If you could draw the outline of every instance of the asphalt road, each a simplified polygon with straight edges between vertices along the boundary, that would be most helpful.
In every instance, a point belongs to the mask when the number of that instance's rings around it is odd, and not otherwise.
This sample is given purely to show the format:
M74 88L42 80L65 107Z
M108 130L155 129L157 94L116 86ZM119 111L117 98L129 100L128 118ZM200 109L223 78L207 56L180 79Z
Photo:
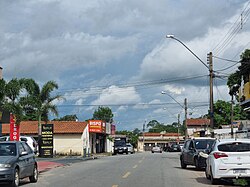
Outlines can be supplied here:
M53 169L47 172L42 173L39 177L39 181L35 184L28 183L24 182L21 186L26 187L197 187L211 186L209 181L205 178L204 171L196 171L194 167L189 167L186 169L181 169L179 162L179 153L139 153L132 155L119 155L108 157L103 157L98 159L85 161L80 161L67 166ZM232 186L229 184L225 183L218 186Z

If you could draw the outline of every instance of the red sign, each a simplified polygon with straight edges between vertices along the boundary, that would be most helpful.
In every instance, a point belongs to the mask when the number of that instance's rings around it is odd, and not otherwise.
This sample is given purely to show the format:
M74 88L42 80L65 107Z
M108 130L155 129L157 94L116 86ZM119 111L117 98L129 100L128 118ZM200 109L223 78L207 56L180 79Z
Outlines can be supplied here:
M113 123L111 126L111 135L115 135L116 127Z
M102 120L89 120L89 132L102 133L106 132L105 131L105 125L104 127L102 126L106 124L105 123L103 124Z
M19 125L15 124L16 120L15 121L15 116L12 114L10 114L10 141L19 141L19 138L20 134L18 133L20 133L19 129Z

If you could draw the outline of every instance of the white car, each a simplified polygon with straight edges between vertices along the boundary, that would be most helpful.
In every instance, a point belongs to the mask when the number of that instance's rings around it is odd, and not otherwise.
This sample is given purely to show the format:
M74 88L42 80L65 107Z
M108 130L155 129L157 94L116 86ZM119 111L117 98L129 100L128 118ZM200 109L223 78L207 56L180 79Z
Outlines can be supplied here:
M126 143L127 149L128 147L128 152L132 154L135 152L134 149L133 145L129 143Z
M29 136L20 136L19 140L22 141L26 142L36 155L37 152L38 150L38 144L34 138ZM0 141L9 141L10 139L10 137L8 136L2 136L1 138L0 136Z
M212 184L216 184L218 183L220 179L228 179L245 178L249 178L250 176L250 139L222 139L220 140L216 140L216 141L206 161L206 168L205 172L207 179L210 179Z

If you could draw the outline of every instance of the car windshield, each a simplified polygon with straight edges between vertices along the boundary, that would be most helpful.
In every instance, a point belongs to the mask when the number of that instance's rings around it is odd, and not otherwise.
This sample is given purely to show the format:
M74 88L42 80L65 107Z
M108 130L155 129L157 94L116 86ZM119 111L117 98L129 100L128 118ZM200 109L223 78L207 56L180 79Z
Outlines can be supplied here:
M215 140L209 140L203 139L205 140L195 140L195 148L198 149L207 149L211 148Z
M115 146L126 146L126 143L123 141L115 141L114 145L115 143Z
M0 156L16 156L16 145L12 143L1 143L0 146Z
M250 144L248 143L237 142L233 142L233 143L222 144L218 146L218 150L220 151L227 152L245 152L250 151Z

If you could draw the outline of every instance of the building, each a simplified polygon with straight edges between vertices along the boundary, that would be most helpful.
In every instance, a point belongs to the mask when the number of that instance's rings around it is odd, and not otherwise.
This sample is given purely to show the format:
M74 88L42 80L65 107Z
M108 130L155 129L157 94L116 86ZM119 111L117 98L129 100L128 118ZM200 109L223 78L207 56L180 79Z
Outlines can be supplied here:
M204 119L201 118L197 119L187 119L187 132L188 136L202 136L206 134L209 134L208 129L210 122L210 120L208 119Z
M84 155L84 153L92 153L90 152L89 139L89 134L87 126L88 125L86 122L66 121L49 121L48 124L53 124L54 126L53 139L53 145L54 145L53 149L54 153L58 154L67 155L71 154ZM20 135L25 135L34 137L36 140L38 137L38 121L22 121L20 125ZM10 125L8 124L3 124L2 129L2 134L5 135L9 135L10 131Z
M138 151L151 151L152 147L155 145L161 146L163 148L170 144L176 142L185 140L182 138L184 137L177 133L144 133L144 135L143 136L139 136L138 141Z

